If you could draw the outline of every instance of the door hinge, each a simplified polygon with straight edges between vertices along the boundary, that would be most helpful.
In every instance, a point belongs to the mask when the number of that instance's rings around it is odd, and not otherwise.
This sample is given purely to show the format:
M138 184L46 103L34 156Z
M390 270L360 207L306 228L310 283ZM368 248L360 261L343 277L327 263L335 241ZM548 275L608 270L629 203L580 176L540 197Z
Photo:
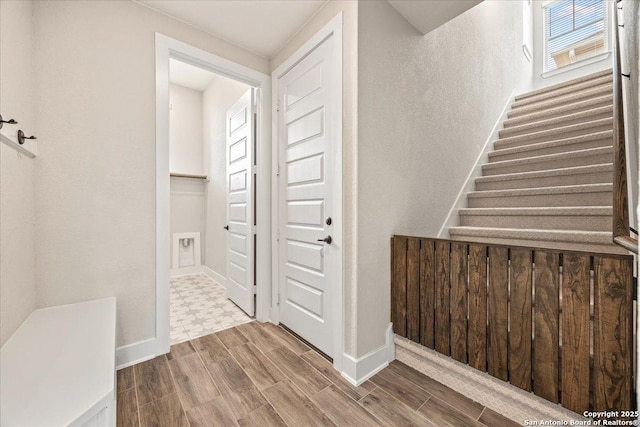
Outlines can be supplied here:
M255 236L257 233L257 227L258 226L254 225L250 228L252 229L252 232Z
M280 234L278 230L276 233L276 241L279 242L280 240Z
M280 112L280 99L277 99L276 104L276 111L279 112Z
M276 305L280 305L280 295L278 292L276 295Z
M252 285L252 294L255 295L257 294L257 285L253 284L255 285Z
M257 165L252 165L252 174L255 175L257 174Z
M276 172L276 176L278 176L279 178L280 174L280 165L278 162Z

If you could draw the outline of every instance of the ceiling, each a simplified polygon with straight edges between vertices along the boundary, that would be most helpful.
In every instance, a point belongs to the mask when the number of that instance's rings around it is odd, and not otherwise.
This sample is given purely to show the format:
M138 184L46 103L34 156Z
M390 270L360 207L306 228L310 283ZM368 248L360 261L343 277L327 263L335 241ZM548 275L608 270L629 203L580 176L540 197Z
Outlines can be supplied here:
M178 85L202 92L208 87L216 76L216 74L198 67L173 59L170 59L169 63L170 67L170 82Z
M196 27L206 32L224 39L266 58L273 56L304 24L327 0L320 0L186 0L136 0L137 3L144 5Z
M418 30L423 34L428 33L481 2L483 0L431 0L427 1L423 0L388 0L388 2Z

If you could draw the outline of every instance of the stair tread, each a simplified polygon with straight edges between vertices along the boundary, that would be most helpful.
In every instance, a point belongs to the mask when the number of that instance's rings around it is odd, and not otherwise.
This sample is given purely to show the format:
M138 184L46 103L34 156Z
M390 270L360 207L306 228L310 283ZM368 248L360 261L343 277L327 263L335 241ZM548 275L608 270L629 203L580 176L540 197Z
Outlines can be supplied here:
M522 105L522 103L514 102L511 106L511 111L512 115L530 111L533 111L556 106L563 104L571 104L589 97L600 95L612 92L613 88L612 83L608 83L608 84L596 86L595 87L564 95L550 98L534 103Z
M602 96L596 97L570 104L560 106L539 111L535 111L530 113L507 118L504 122L504 127L507 128L513 126L518 123L526 123L532 120L537 120L543 117L547 117L568 112L574 112L579 109L606 103L610 105L613 99L612 94L607 94Z
M612 75L610 74L580 82L576 82L570 85L539 93L523 97L524 96L516 96L515 101L519 103L533 103L542 100L561 96L566 94L573 93L612 82Z
M613 183L600 183L598 184L585 184L562 186L542 187L511 189L475 191L467 193L469 198L498 197L503 197L527 195L550 194L590 193L591 192L611 192L613 188Z
M583 118L587 118L601 114L612 113L614 105L610 104L609 105L596 107L591 109L577 112L570 112L567 114L549 117L541 120L527 122L527 123L515 126L505 128L499 131L500 136L507 134L520 132L544 126L548 126L573 120L578 120Z
M516 100L519 100L545 93L591 80L596 79L600 77L612 75L612 70L611 68L601 71L557 84L532 91L527 92L516 96Z
M579 136L560 139L549 141L535 143L527 145L506 148L496 149L488 154L488 158L497 157L502 155L518 153L566 145L567 146L609 138L613 139L613 130L608 130ZM613 140L610 141L613 145Z
M460 210L460 215L489 215L512 216L592 216L612 216L612 206L572 206L570 207L517 207L495 208L465 208Z
M601 119L593 120L582 123L565 126L519 135L502 138L494 141L494 146L498 145L506 145L510 143L526 141L532 139L566 133L581 130L588 128L613 125L613 118L605 118Z
M606 146L604 147L600 147L577 150L559 153L541 155L522 158L496 161L482 165L482 170L489 170L508 166L521 165L542 162L559 160L571 158L585 157L595 155L613 153L613 146Z
M484 176L476 178L476 182L487 182L504 181L520 179L526 179L575 174L613 171L613 163L605 163L602 164L582 166L578 166L563 168L532 171L512 173Z
M503 235L500 237L509 238L540 240L557 240L561 239L567 242L593 243L606 244L611 243L613 246L612 237L612 232L608 231L604 232L600 231L568 230L546 229L527 229L486 227L463 226L450 227L450 233L462 235L489 236Z

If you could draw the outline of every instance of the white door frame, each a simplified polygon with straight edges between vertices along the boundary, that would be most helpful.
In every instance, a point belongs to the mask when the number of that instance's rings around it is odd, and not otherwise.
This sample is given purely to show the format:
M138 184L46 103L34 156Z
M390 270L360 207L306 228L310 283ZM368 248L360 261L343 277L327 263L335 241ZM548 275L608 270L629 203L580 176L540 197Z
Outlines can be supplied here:
M343 238L342 159L342 103L343 37L342 33L343 23L343 14L341 12L336 16L308 41L272 72L272 83L273 93L278 94L278 80L319 45L330 36L334 37L337 69L331 71L337 73L334 80L337 84L338 99L333 100L335 104L335 121L340 139L339 148L334 151L334 173L339 179L334 180L334 185L330 190L335 199L335 209L332 213L332 217L339 226L332 230L332 235L338 236L337 241L344 242ZM278 137L278 100L276 94L273 98L272 113L273 148L272 157L272 168L273 172L272 187L273 196L272 205L272 280L274 291L272 295L272 309L270 314L271 322L279 324L278 300L279 288L279 262L278 227L279 217L278 152L279 148ZM338 280L332 300L332 319L334 323L333 338L333 367L342 372L345 331L344 326L344 271L343 267L345 252L343 247L341 257L335 276Z
M271 152L271 80L269 76L172 38L156 33L155 37L156 93L156 314L156 355L168 353L170 348L169 325L170 320L169 291L170 246L170 215L169 208L170 194L169 161L169 59L174 58L225 76L257 88L258 132L256 140L257 172L256 200L257 206L257 220L256 266L257 284L256 319L260 321L267 321L271 304L271 230Z

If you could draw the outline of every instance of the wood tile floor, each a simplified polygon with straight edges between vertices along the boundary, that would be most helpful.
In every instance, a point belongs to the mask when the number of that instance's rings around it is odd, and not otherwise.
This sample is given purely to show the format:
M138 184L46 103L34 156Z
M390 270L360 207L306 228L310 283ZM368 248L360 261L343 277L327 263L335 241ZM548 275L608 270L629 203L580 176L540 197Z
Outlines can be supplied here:
M117 426L293 426L475 426L506 427L519 425L405 365L396 361L359 387L354 387L339 375L327 360L283 329L274 325L251 322L172 346L169 354L118 371Z

